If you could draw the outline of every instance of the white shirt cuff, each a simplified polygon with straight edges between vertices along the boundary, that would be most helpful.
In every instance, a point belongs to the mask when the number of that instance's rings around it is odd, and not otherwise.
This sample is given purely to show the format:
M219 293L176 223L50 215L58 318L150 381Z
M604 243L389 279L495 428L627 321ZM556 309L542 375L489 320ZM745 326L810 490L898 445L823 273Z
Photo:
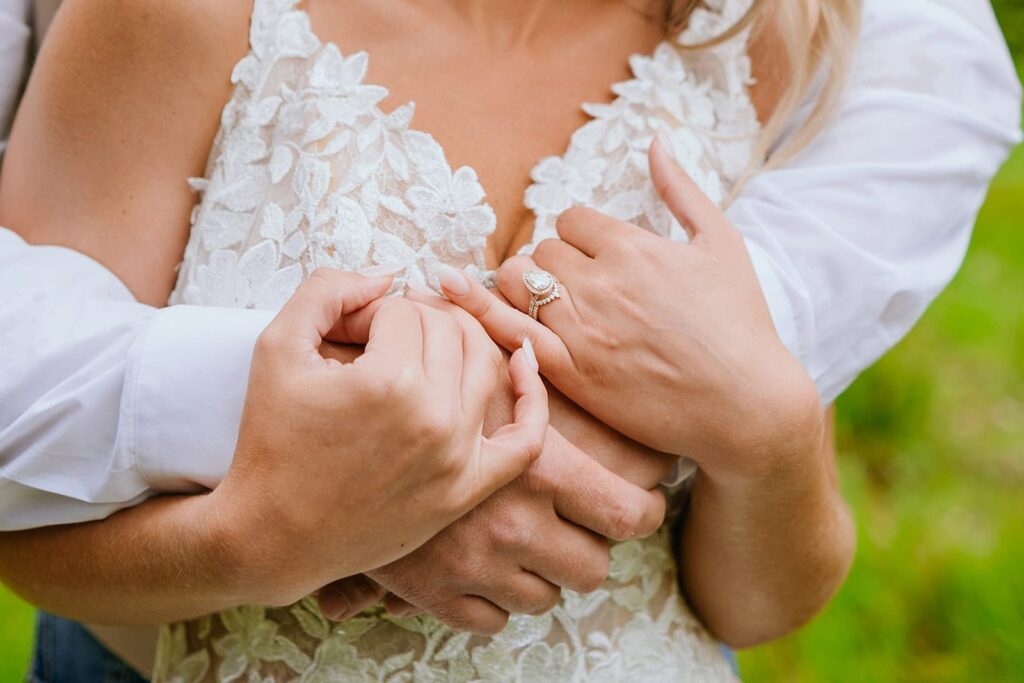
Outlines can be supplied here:
M161 310L129 351L118 433L117 458L135 465L140 476L153 489L163 492L189 492L216 487L226 473L234 452L246 392L253 348L258 336L274 317L275 311L186 306L174 306Z

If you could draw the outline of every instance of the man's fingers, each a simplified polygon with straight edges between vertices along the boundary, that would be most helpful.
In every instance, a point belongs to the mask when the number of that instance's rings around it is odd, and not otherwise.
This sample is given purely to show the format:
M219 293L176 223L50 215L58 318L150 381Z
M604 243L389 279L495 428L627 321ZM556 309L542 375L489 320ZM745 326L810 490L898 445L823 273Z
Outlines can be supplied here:
M655 137L649 151L649 164L651 179L659 195L671 212L689 234L692 242L708 239L728 223L722 221L723 215L718 206L711 201L674 159L667 145L660 135Z
M551 524L556 526L544 533L556 542L544 547L531 544L526 547L517 559L524 570L531 572L560 587L583 593L593 592L607 579L610 561L608 543L605 539L585 529L552 515Z
M360 275L321 267L296 291L267 329L276 336L295 340L297 347L317 350L324 339L340 343L361 343L366 340L346 338L344 325L340 323L343 317L382 297L391 287L392 277L367 278Z
M390 298L381 302L370 320L365 351L353 364L354 366L372 368L384 366L393 371L395 366L407 368L422 368L423 358L423 327L420 309L412 302L397 298Z
M479 588L474 591L501 609L513 614L539 615L548 611L560 602L561 594L560 587L529 571L519 571L512 574L504 574L494 578L488 577Z
M621 541L648 536L661 527L666 511L666 499L659 491L648 491L634 485L605 468L563 437L555 430L548 430L547 447L561 449L563 456L560 460L563 465L571 457L573 476L560 477L558 491L554 500L555 508L559 515L606 538Z
M384 605L388 612L393 616L400 618L409 618L417 616L425 612L424 610L390 592L384 599Z
M498 429L489 437L483 439L480 457L480 481L483 486L479 499L473 502L473 507L493 492L515 479L539 456L543 448L549 420L547 392L537 370L536 360L528 341L525 346L513 354L509 364L509 370L516 399L514 410L515 421Z
M451 628L457 631L466 631L489 636L494 635L501 631L508 623L509 614L484 598L473 596L462 596L431 610L433 615Z
M423 328L423 351L422 366L426 376L436 391L435 396L436 400L450 403L453 410L459 410L461 406L461 390L463 378L464 356L464 335L460 323L452 316L430 307L418 305Z
M551 377L564 375L572 366L571 357L564 343L554 332L515 308L503 303L483 286L460 271L447 266L441 266L438 270L441 286L449 300L467 312L478 321L492 339L502 347L511 352L521 347L525 338L530 340L545 374Z
M320 590L318 596L318 601L321 612L329 619L336 621L343 621L355 616L380 600L388 591L364 575L357 575L331 583Z

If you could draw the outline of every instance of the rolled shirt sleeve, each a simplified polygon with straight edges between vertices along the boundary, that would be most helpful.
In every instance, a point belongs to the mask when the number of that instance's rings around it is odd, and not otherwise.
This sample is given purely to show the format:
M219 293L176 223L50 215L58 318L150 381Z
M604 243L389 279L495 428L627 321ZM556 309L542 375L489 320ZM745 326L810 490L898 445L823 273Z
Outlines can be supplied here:
M64 248L29 246L10 230L0 229L0 531L99 519L158 492L191 492L216 485L231 462L254 342L274 312L180 306L161 310L138 303L112 273L82 254Z
M743 232L781 338L812 372L824 400L829 402L860 372L904 335L961 264L973 221L992 176L1019 137L1020 89L990 8L984 0L866 0L860 57L841 114L824 134L784 167L754 177L728 211L731 219ZM10 231L0 231L0 530L99 519L160 491L193 491L214 486L227 470L234 449L253 345L273 312L183 307L156 309L137 303L113 275L83 255L57 247L29 247Z
M791 162L751 179L727 213L744 235L780 337L812 374L824 402L831 402L864 370L897 343L960 268L974 223L992 178L1020 137L1021 89L1009 53L987 0L866 0L858 57L841 111L829 128Z

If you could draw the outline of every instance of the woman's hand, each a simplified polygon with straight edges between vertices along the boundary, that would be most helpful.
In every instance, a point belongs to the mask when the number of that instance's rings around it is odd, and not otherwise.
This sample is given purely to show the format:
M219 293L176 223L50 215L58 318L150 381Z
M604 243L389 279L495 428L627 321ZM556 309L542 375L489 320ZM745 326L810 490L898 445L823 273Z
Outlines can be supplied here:
M742 238L716 206L704 196L656 140L650 151L651 176L669 209L691 235L690 244L676 243L589 209L572 209L559 216L559 240L542 241L532 257L511 258L497 274L501 293L515 308L506 305L456 270L446 269L440 280L447 296L477 318L499 345L516 349L524 339L532 340L547 379L579 405L620 432L658 450L694 458L710 476L756 478L771 470L780 454L805 455L819 452L823 415L813 383L778 338ZM561 298L539 308L539 323L526 315L531 299L521 276L529 270L547 270L561 280Z
M524 472L542 451L547 425L547 398L531 354L518 350L508 368L516 395L515 420L483 438L483 420L497 383L500 352L478 325L403 299L388 299L366 306L386 292L391 279L371 279L322 269L296 292L257 342L236 455L225 480L210 496L216 514L238 525L238 539L262 558L289 557L292 570L282 572L280 563L263 561L268 575L252 575L253 586L266 586L269 603L288 603L337 578L384 565L406 555ZM365 353L349 365L323 358L319 350L323 341L366 344ZM320 435L295 460L293 444L311 432ZM272 399L280 394L295 397L286 404Z

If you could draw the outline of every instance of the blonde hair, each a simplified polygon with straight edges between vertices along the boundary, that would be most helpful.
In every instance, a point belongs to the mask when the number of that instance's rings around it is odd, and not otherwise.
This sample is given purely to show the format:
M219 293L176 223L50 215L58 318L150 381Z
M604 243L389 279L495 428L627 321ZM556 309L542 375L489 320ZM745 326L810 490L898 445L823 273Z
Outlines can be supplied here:
M773 112L764 124L755 148L751 165L737 183L733 194L755 172L778 166L794 156L826 127L838 109L855 53L859 32L862 0L823 0L819 3L811 0L753 0L750 10L733 26L724 33L705 43L681 46L685 50L706 49L730 40L750 27L755 37L759 31L772 30L777 31L785 55L784 74L785 86ZM702 5L703 0L666 0L665 21L669 35L677 36L684 30L693 12ZM775 147L791 118L806 100L820 70L824 77L813 108L800 127L781 146Z

